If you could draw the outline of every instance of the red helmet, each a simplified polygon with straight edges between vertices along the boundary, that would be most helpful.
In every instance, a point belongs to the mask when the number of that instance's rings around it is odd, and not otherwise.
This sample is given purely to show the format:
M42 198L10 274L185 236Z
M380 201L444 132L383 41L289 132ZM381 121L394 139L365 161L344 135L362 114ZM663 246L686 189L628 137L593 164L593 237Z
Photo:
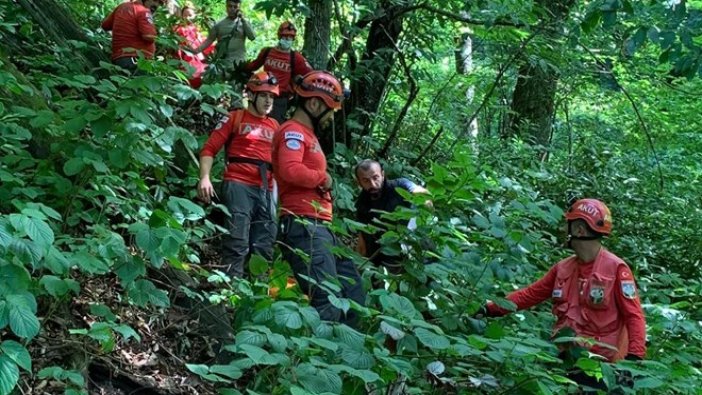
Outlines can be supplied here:
M294 90L299 96L307 98L316 97L321 99L330 108L336 110L341 109L341 104L344 98L344 91L341 84L331 73L324 71L311 71L297 81Z
M246 85L246 88L252 92L268 92L278 96L279 92L278 80L273 74L265 71L261 71L251 76L249 80Z
M293 23L289 21L285 21L279 26L278 31L278 38L280 38L284 36L290 36L295 37L297 33L297 29Z
M580 199L575 202L568 210L565 214L566 221L572 221L578 219L584 220L593 231L606 235L610 235L612 228L612 219L610 211L604 203L596 199Z

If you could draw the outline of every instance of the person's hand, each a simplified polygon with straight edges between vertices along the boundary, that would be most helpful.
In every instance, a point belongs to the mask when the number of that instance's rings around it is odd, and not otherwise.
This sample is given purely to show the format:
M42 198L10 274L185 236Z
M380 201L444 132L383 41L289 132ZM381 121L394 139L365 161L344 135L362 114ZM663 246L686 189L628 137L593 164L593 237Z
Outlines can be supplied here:
M324 184L322 184L321 189L322 187L323 191L328 191L332 189L333 184L333 180L330 174L327 171L326 175L326 178Z
M482 305L472 316L473 319L483 319L489 316L489 311L487 307L487 305Z
M210 180L209 176L204 176L199 181L197 189L197 193L199 198L206 203L211 203L212 198L215 194L213 186Z

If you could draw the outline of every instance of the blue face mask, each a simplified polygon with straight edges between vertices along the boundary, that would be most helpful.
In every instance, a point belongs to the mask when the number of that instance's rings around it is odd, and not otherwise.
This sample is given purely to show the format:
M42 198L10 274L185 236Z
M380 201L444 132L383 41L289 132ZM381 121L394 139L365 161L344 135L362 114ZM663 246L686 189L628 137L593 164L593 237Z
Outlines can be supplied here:
M293 42L293 40L280 38L282 39L279 40L278 46L284 50L290 50L292 46Z

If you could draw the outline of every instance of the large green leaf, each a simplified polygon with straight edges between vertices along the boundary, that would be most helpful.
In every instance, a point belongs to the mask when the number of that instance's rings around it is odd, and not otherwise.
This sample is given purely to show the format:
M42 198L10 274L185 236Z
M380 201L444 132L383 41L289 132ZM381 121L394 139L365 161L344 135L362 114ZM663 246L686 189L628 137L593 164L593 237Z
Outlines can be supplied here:
M26 291L30 284L30 273L23 267L12 264L0 265L0 288L0 294L9 293L16 293L22 291Z
M449 339L442 335L437 334L427 329L423 328L416 328L414 331L416 336L419 341L427 347L433 350L442 350L447 348L451 345Z
M40 327L39 321L35 313L37 309L36 301L33 295L28 293L7 295L6 299L8 312L9 325L13 332L17 335L24 338L32 338L38 334Z
M167 307L170 303L168 295L165 291L156 288L156 286L151 281L144 279L134 281L128 288L128 294L131 301L137 305L144 307L150 304L159 307Z
M279 305L273 305L274 319L277 324L292 329L298 329L302 327L303 321L301 315L296 311L288 307Z
M410 318L415 318L419 315L412 302L407 298L403 296L393 293L389 294L381 295L380 300L381 303L385 309L398 314L405 317Z
M9 358L13 361L20 367L27 371L27 372L31 372L32 366L32 362L31 357L28 351L24 346L17 342L12 340L6 340L0 344L0 351Z
M19 369L16 363L6 355L0 355L0 395L9 395L15 387L17 382L19 378Z
M266 336L258 332L246 330L244 330L237 333L235 339L237 345L246 344L254 345L259 347L263 346L266 342Z
M366 348L349 347L351 346L343 345L341 353L341 359L348 365L356 369L369 369L373 367L375 363L373 356L364 349Z
M295 374L299 383L307 390L315 394L326 393L340 394L342 387L342 381L340 376L336 373L332 371L315 367L313 365L306 363L302 363L294 368Z

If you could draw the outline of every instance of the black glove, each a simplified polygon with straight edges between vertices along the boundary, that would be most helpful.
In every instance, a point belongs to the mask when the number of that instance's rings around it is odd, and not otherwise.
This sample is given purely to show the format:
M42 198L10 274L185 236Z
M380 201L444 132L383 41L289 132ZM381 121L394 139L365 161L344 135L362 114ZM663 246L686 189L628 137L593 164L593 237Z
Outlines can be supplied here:
M482 305L472 316L473 319L482 319L490 316L489 313L489 309L488 311L487 305Z
M636 355L632 354L628 354L625 356L625 360L632 361L641 361L644 359Z

